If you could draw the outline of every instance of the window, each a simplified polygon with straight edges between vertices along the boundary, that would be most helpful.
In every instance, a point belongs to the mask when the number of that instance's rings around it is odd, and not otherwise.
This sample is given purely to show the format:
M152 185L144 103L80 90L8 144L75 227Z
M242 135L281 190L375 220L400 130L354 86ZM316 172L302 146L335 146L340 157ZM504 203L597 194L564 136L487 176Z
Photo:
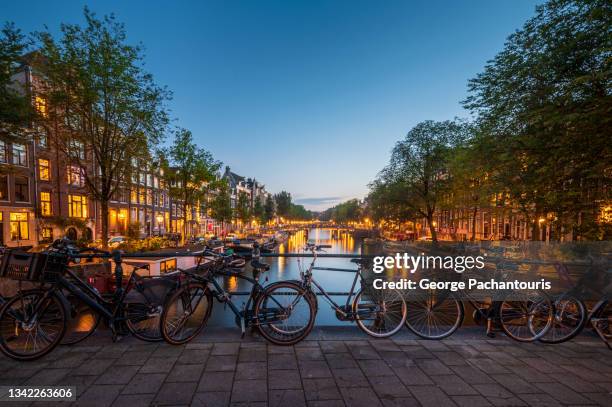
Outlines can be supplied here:
M77 166L72 165L67 168L68 185L75 186L83 187L85 183L84 174L83 169Z
M26 146L22 144L16 144L13 144L12 153L12 164L22 166L27 166L27 153Z
M177 261L174 257L174 259L170 259L163 261L160 262L160 274L171 272L177 269Z
M36 109L40 115L46 118L47 116L47 105L46 101L43 97L39 96L35 96L35 105Z
M41 237L40 242L47 243L49 243L53 241L53 229L50 227L43 227L41 230Z
M12 212L10 214L10 228L11 240L29 240L28 213Z
M80 195L74 195L70 194L68 197L69 213L69 217L86 218L88 213L87 204L87 197Z
M77 140L73 139L71 139L69 145L71 153L74 157L78 157L80 159L85 159L85 147L83 143Z
M37 141L40 148L45 149L48 147L48 138L46 133L42 132L41 132L38 137Z
M20 202L30 202L29 191L29 181L28 177L20 176L15 176L15 201Z
M50 192L41 191L40 196L40 204L41 216L51 216L52 214L51 203L51 196Z
M7 161L6 147L6 143L4 141L0 141L0 162L2 163L6 163Z
M50 164L49 160L45 159L38 159L39 171L39 176L40 180L45 181L49 181L50 179Z
M0 200L4 201L8 201L9 200L8 181L8 176L4 175L5 176L0 176Z

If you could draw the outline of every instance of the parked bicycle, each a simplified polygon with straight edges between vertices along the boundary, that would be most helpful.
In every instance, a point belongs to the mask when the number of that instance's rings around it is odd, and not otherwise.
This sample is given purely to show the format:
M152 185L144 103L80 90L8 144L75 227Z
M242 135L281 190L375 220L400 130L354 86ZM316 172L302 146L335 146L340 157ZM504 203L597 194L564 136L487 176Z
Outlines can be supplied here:
M83 340L93 332L98 324L99 318L105 319L112 331L113 340L126 333L124 327L132 334L140 339L154 341L160 340L159 321L161 306L158 301L153 301L144 296L129 295L142 283L134 268L129 278L125 290L122 285L123 275L120 253L114 254L116 287L114 293L110 298L106 298L68 269L69 262L74 259L93 257L112 258L110 253L90 248L81 250L72 245L70 241L64 239L54 242L50 251L39 253L27 253L12 251L6 253L2 263L1 276L19 280L45 282L44 286L39 289L21 291L5 303L0 310L0 351L15 360L33 360L41 357L51 351L61 342L67 331L70 319L69 312L75 308L68 303L78 304L96 315L95 320L88 329L80 332L77 338L72 339L73 343ZM162 284L172 285L177 283L169 280ZM94 250L95 254L84 254ZM68 300L72 296L78 300ZM85 312L77 308L77 312Z
M342 321L355 321L359 328L369 335L378 338L390 337L401 329L407 317L407 306L402 294L399 290L383 290L367 289L368 285L363 272L371 260L355 258L350 261L358 265L357 269L319 268L329 271L346 271L356 273L345 303L341 305L335 302L328 293L316 280L313 276L313 270L318 269L314 266L317 259L317 253L332 247L328 245L316 245L309 242L303 250L312 252L313 257L309 266L300 272L301 280L299 284L306 289L307 293L318 306L315 288L334 310L338 319ZM361 287L356 291L358 281Z
M490 296L486 298L477 297L466 290L459 290L455 293L447 290L428 290L420 293L422 297L408 302L408 316L406 320L406 326L416 335L425 339L443 339L453 334L463 323L465 311L462 300L466 300L474 308L473 319L478 324L486 324L486 334L490 337L495 337L495 332L499 327L508 337L521 342L532 342L544 336L552 323L553 304L548 296L542 291L522 292L507 290L495 292L495 299ZM494 279L498 281L504 281L508 270L503 269L509 265L501 262L495 272Z
M231 266L233 258L207 249L202 252L198 265L194 270L183 271L186 282L165 303L161 318L161 328L164 339L170 344L184 344L199 334L206 324L212 312L213 297L221 303L226 304L235 315L237 324L244 336L247 327L256 328L264 338L272 343L280 345L292 345L304 339L311 330L314 324L316 306L311 297L307 295L304 288L293 282L281 281L262 286L259 282L261 273L269 270L269 265L259 262L258 247L254 247L251 265L254 274L252 278L234 270ZM216 277L234 276L251 283L252 287L247 301L240 307L234 303L229 292L223 289Z
M594 304L590 311L586 303L580 299L580 293L572 289L555 298L553 322L547 333L540 338L541 342L553 344L565 342L572 339L582 332L589 322L597 334L608 347L612 350L612 303L609 298L609 294L612 290L612 274L609 270L605 275L608 281L603 283L604 289L602 298ZM565 281L569 287L575 287L580 290L584 285L580 280L576 285L572 284L567 266L558 263L555 267L561 281ZM581 278L587 280L596 278L598 274L592 275L586 272Z

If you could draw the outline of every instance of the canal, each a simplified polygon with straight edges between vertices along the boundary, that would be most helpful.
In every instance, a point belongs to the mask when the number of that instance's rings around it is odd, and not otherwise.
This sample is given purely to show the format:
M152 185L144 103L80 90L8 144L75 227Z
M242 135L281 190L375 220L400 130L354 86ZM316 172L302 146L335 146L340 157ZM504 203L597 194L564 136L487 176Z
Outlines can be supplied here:
M353 238L351 234L347 233L333 234L331 229L318 229L300 230L277 248L278 253L295 253L302 252L306 243L310 241L316 244L332 245L332 249L326 249L327 254L360 254L362 240ZM262 285L281 280L300 279L300 268L304 268L309 266L311 258L298 258L268 257L261 260L271 265L270 270L262 274L260 281ZM349 292L355 273L322 270L314 270L313 276L326 291ZM215 302L209 324L216 326L236 326L234 314L222 304ZM340 321L335 317L335 313L327 303L324 297L318 295L319 307L316 323L318 325L343 325L351 323ZM346 258L318 258L316 264L318 266L351 269L356 269L356 265ZM226 277L223 282L225 288L229 291L250 291L251 286L249 282L235 277ZM237 295L231 298L239 307L247 300L247 296ZM346 300L346 296L333 296L334 301L342 305ZM251 276L250 266L246 265L244 272L247 276Z

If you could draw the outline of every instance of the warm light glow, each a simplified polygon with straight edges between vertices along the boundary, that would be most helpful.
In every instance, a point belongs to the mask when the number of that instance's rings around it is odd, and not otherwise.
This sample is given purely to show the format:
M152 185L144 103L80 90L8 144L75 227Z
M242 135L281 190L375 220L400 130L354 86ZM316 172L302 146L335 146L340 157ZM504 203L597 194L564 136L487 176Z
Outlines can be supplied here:
M544 218L539 218L538 221L541 225L543 223L547 220Z
M119 219L125 219L126 215L124 213L120 212L119 213L118 215L117 215Z

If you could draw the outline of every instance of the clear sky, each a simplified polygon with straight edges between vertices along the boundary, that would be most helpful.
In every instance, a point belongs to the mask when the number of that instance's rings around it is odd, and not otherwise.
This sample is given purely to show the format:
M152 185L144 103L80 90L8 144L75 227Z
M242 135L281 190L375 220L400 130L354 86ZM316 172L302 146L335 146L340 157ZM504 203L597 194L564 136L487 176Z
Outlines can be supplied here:
M4 1L0 3L0 20L13 21L26 32L42 29L46 25L55 33L61 22L82 23L82 9L85 4L100 15L114 12L126 25L129 42L143 44L146 49L146 66L159 84L168 86L175 96L170 104L175 125L191 129L198 143L238 174L259 179L271 192L290 191L296 201L311 209L323 209L343 200L367 195L367 185L387 162L393 145L414 125L424 119L442 120L468 116L459 103L466 97L467 80L481 71L485 63L501 50L506 37L521 26L534 12L536 0L397 1L217 1L213 2L163 1L30 1Z

